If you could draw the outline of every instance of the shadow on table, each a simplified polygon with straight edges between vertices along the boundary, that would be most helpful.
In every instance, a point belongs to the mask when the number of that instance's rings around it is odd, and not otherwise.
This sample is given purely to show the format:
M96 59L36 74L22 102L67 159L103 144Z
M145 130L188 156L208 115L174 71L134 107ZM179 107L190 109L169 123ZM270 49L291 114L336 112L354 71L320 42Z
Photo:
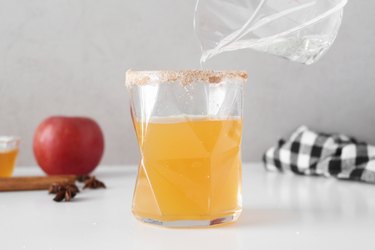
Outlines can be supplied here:
M109 167L100 168L92 174L96 176L99 178L105 178L114 179L127 177L132 176L136 176L137 170L137 168L133 167L129 167L125 166L120 168L121 167L113 167L113 168L109 166Z
M244 208L239 219L236 223L231 224L230 227L258 227L279 224L286 222L294 221L297 219L297 215L295 211L287 210L279 209L281 210L275 209L271 209L267 208L263 209L254 209Z
M76 197L70 202L75 203L77 203L90 201L95 200L94 198L90 197Z

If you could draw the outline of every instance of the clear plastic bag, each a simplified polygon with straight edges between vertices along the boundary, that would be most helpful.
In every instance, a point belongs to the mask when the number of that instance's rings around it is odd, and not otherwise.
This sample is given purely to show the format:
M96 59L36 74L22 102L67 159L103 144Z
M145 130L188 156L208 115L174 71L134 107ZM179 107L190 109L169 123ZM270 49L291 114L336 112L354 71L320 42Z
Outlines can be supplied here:
M201 43L202 49L201 63L214 56L223 52L248 48L268 53L294 61L306 64L311 64L317 61L330 47L334 41L340 27L344 8L348 0L231 0L197 0L194 21L195 31Z

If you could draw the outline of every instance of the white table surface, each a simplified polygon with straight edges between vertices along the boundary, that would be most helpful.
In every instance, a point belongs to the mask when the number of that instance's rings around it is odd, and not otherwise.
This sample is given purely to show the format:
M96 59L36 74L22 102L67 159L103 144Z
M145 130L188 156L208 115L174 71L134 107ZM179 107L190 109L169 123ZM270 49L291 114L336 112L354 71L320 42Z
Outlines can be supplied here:
M167 249L190 250L202 249L206 250L269 249L341 249L375 249L375 186L331 179L295 176L291 174L266 173L260 164L243 164L243 192L244 210L238 222L227 226L204 229L168 229L141 223L135 220L130 211L133 190L136 174L136 166L100 166L95 173L97 177L105 182L108 187L106 190L83 190L72 203L57 203L52 201L53 196L44 191L12 192L0 193L0 250L23 249L122 249L127 250L136 249L169 250ZM41 174L40 170L35 167L18 167L15 175Z

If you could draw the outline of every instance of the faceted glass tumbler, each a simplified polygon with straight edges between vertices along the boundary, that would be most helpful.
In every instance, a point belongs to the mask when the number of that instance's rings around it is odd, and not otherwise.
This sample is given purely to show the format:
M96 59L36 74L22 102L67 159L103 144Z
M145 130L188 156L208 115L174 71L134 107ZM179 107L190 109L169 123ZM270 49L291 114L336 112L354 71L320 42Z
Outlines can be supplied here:
M144 222L169 227L191 227L208 226L236 221L241 211L241 152L243 88L248 76L244 71L134 71L129 70L126 75L126 85L129 91L132 117L141 155L133 200L132 211L136 218Z

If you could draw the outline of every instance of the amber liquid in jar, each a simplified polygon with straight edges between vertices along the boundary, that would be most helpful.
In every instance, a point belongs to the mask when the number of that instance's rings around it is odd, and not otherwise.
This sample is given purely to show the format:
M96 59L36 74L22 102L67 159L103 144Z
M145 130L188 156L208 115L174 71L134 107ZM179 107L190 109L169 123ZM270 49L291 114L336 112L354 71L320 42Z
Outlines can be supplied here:
M14 149L6 150L8 149L2 150L0 148L0 177L8 177L12 176L16 161L18 153L18 149Z

